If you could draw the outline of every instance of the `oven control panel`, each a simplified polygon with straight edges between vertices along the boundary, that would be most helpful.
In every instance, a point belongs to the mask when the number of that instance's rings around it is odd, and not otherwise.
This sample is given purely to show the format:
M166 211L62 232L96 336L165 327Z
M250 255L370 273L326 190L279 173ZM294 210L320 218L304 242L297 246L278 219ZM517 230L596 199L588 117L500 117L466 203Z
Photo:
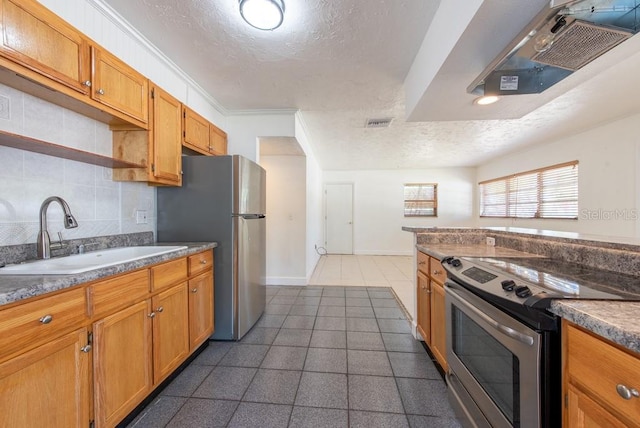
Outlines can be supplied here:
M512 277L507 274L483 265L477 264L463 258L447 257L442 260L442 264L448 274L449 279L479 294L493 296L494 299L505 300L517 304L534 307L548 307L551 299L564 297L562 295L551 293L544 289L526 281Z

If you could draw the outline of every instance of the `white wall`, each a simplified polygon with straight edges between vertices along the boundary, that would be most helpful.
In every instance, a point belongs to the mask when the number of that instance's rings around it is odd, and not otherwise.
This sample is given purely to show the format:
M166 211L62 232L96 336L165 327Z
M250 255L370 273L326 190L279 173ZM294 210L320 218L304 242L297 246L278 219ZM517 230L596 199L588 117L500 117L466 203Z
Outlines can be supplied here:
M453 168L449 169L395 170L337 171L324 171L323 183L354 183L354 254L409 255L413 253L412 234L401 230L403 226L437 227L452 226L472 226L474 222L473 211L475 168ZM438 218L405 218L403 212L403 184L408 183L438 183Z
M478 226L510 226L573 232L618 237L638 237L638 216L639 210L637 169L639 165L640 134L638 130L640 114L636 114L560 140L545 144L539 144L520 152L496 159L483 165L478 168L478 181L500 177L516 172L520 172L574 160L579 160L579 220L523 219L478 219ZM478 208L476 203L475 210L477 216Z
M260 156L260 165L266 170L267 176L267 241L266 246L267 274L267 285L306 285L306 238L306 156Z
M296 113L295 120L295 131L296 139L306 154L306 211L307 215L306 224L306 280L307 284L312 275L320 256L315 249L314 245L319 244L323 241L322 186L322 182L323 172L313 151L306 129L304 122L300 113Z
M259 150L258 137L295 137L295 117L293 111L292 113L270 114L252 114L232 115L227 118L228 148L229 154L239 154L256 162L259 158Z
M62 211L57 203L52 203L48 211L48 224L51 237L57 241L57 232L61 230L65 239L148 231L154 231L155 219L155 190L144 183L122 183L112 181L112 169L0 146L0 246L35 243L39 226L39 207L48 196L60 196L67 201L79 224L78 228L67 230L63 228ZM0 97L5 98L9 105L9 119L0 119L0 129L10 132L86 151L110 156L112 151L112 137L107 125L10 88L0 84ZM135 210L147 210L148 223L138 225L135 221Z

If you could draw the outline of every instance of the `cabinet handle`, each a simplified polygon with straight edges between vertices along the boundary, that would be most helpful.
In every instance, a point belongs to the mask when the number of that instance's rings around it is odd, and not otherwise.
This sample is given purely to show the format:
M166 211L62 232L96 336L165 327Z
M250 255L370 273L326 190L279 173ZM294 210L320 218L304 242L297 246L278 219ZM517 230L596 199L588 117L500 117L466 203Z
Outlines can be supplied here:
M631 398L636 397L636 398L640 397L640 393L634 388L630 388L622 384L617 384L616 389L619 395L626 400L630 400Z
M190 291L193 293L197 293L198 289L196 288L195 288Z
M96 92L100 95L104 95L105 93L103 89L98 89Z
M49 314L40 318L39 321L43 324L48 324L53 321L53 316Z
M156 312L161 313L162 313L164 309L163 306L161 306L157 308L156 311Z
M79 350L84 353L89 353L91 351L92 347L90 344L88 344L84 346Z
M419 264L417 265L422 265L426 264L426 262L422 261L421 261L417 263Z
M433 271L433 275L439 275L443 273L442 271L436 269L436 270Z
M92 82L89 80L85 81L82 84L87 87L91 87L92 86Z
M152 312L149 314L148 315L149 318L154 318L156 314L154 313L156 312Z

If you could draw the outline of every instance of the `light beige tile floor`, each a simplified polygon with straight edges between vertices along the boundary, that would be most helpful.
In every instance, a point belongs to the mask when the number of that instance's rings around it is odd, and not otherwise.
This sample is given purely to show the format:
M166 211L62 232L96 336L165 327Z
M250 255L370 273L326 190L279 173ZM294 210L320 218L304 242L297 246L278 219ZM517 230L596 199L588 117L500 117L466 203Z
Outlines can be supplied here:
M415 318L414 310L415 304L413 261L412 256L379 256L357 255L325 255L320 258L308 285L340 286L391 287L401 301L411 318Z

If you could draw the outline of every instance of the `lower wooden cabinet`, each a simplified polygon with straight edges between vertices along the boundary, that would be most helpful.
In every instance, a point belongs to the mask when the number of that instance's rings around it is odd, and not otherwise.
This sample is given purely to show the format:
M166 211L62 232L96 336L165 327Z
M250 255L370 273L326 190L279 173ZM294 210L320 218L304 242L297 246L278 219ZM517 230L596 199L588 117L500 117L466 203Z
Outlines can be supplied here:
M438 362L445 371L449 368L446 361L446 317L445 294L443 284L446 278L446 274L439 260L417 251L417 264L418 268L416 281L417 285L417 329Z
M640 398L634 395L640 390L640 355L586 331L564 319L562 324L563 356L563 370L565 402L564 426L571 427L640 427Z
M152 317L151 300L147 299L117 312L93 324L94 344L94 399L96 427L109 427L114 426L136 407L150 392L153 384L152 361Z
M189 343L190 349L193 350L210 337L214 331L214 301L213 278L213 273L210 269L209 271L194 278L189 280L188 288L189 290Z
M0 364L0 427L88 427L90 422L90 403L89 370L90 348L86 348L88 339L86 327L52 340L41 346Z

